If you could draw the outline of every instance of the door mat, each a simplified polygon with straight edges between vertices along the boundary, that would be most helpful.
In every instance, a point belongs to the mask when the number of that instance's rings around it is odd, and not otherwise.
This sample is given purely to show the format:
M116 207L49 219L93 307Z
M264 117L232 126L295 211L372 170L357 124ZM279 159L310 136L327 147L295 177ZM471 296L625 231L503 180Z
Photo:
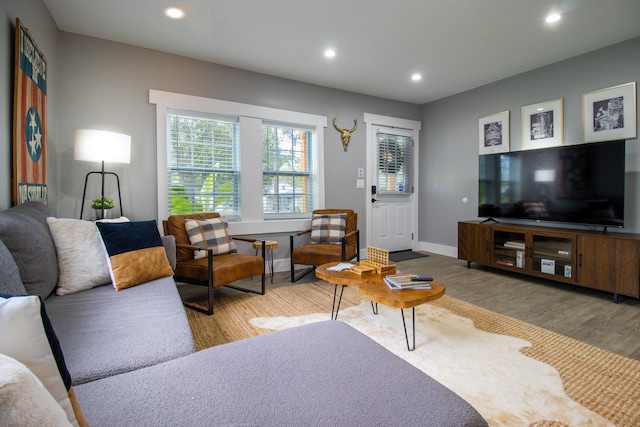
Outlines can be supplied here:
M389 259L394 262L402 261L407 260L429 256L427 254L415 252L410 250L404 250L402 251L390 252Z

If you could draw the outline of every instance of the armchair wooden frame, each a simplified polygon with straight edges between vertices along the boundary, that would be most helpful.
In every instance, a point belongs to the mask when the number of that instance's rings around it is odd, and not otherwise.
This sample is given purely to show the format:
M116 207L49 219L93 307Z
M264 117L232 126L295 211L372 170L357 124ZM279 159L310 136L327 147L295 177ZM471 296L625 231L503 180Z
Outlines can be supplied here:
M194 269L194 259L181 260L177 257L176 264L176 273L174 277L175 281L201 286L206 286L208 290L207 299L207 308L202 308L184 301L183 306L208 315L214 314L214 291L216 287L224 286L245 292L264 295L266 290L266 281L265 264L266 246L265 241L253 238L241 236L230 236L234 240L243 241L251 243L261 242L262 256L258 257L254 255L239 254L235 253L229 254L214 255L212 249L179 242L184 240L185 232L180 240L176 235L176 250L178 255L181 250L183 254L203 250L207 251L206 274L202 274L204 265L196 265L198 273L192 274L184 274ZM223 274L222 282L216 283L216 261L218 257L225 260L222 264L233 267L235 259L237 258L240 271L236 271L230 277L228 273ZM231 285L234 281L254 276L261 274L261 288L257 290ZM173 234L167 220L164 220L163 225L165 235ZM177 215L173 217L207 219L197 214L193 216L187 215ZM261 269L259 273L255 262L250 258L261 258ZM253 270L245 270L247 260L251 261ZM191 269L181 268L181 263L191 263ZM216 217L205 214L207 218Z
M359 248L360 244L359 231L357 228L357 213L351 210L333 209L323 209L313 211L313 214L324 214L347 213L347 227L345 230L345 234L341 239L341 244L307 244L296 247L297 240L303 235L311 233L311 229L303 230L290 235L290 264L291 282L296 282L311 272L318 266L330 262L345 261L349 261L355 258L360 262L360 255ZM312 268L306 269L296 277L295 268L295 264L301 264L312 265ZM299 248L305 248L305 254L297 257L295 252L299 252ZM307 262L299 262L300 258ZM340 251L336 250L339 245Z

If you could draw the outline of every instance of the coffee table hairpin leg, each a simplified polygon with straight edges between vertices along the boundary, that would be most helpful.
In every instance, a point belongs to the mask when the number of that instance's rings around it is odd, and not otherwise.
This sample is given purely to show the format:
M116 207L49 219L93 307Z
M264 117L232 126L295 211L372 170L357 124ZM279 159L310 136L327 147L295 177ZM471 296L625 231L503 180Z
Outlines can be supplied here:
M412 307L412 315L413 343L413 347L409 347L409 341L405 320L404 311L401 307L402 318L405 335L408 351L412 351L415 350L416 346L415 341L415 307Z
M336 284L334 288L334 294L332 307L331 320L337 320L339 310L344 289L346 285L342 285L340 295L336 306L337 289L339 285Z
M408 351L412 351L416 349L415 338L415 307L412 307L412 327L413 337L412 341L413 346L410 347L404 314L404 310L401 308L402 319ZM379 313L378 308L378 303L371 302L372 309L375 316Z

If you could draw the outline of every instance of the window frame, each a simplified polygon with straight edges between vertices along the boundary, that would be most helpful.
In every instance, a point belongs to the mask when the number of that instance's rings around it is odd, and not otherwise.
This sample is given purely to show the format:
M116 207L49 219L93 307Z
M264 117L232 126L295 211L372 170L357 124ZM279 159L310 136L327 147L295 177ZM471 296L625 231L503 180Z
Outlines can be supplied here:
M311 128L316 134L315 155L317 163L317 187L316 192L318 209L323 208L325 199L324 182L324 129L327 125L327 117L305 113L182 94L150 89L149 94L149 102L156 105L156 126L158 218L158 224L168 217L167 117L169 110L193 111L199 114L204 113L213 115L239 118L241 139L240 146L240 190L241 198L240 205L241 221L229 223L231 234L254 234L287 232L299 230L307 226L311 215L310 211L304 218L290 219L277 219L265 218L262 207L262 124L266 122Z
M265 176L270 176L275 177L277 181L280 178L289 176L298 179L305 177L314 182L317 178L316 167L314 159L317 151L315 147L318 143L314 130L308 127L286 123L266 122L265 120L262 125L263 127L263 136L265 127L272 127L278 129L304 131L309 133L309 138L307 138L311 153L307 156L311 159L307 163L308 171L293 170L289 171L269 170L265 170L263 165L262 175L264 180ZM265 219L274 219L285 218L289 219L298 218L310 218L311 211L302 213L290 212L275 213L271 212L266 213L263 211ZM309 192L306 193L313 207L318 205L316 194L316 189L312 188ZM271 151L276 157L279 150L276 149ZM275 193L275 198L280 198L281 193ZM265 151L263 140L263 160ZM294 152L291 152L293 161ZM265 196L263 191L263 197Z
M233 126L232 136L228 146L231 153L228 167L223 167L217 170L211 166L204 167L192 163L189 167L183 164L171 165L168 158L166 163L168 171L186 174L191 173L195 175L205 173L218 173L230 176L232 181L236 182L232 196L236 201L232 209L224 212L219 213L226 217L228 221L235 221L240 214L240 202L241 198L240 189L240 156L239 151L240 147L239 126L239 122L237 117L219 117L204 113L172 109L169 109L167 113L168 118L167 122L168 130L168 134L174 132L169 122L169 117L172 116L186 118L190 120L202 120L214 123L213 127L215 128L215 124L228 123ZM203 141L191 140L176 144L177 153L185 155L195 153L199 148L203 146L212 148L212 155L215 151L211 145L211 141ZM187 194L191 194L195 200L198 196L193 187L190 192L185 188ZM205 198L209 197L214 198L214 194L205 194L199 196ZM190 148L186 153L180 146ZM173 205L172 200L168 200L168 206ZM189 130L193 131L193 126L189 126ZM171 183L171 181L168 172L167 177ZM172 144L167 143L167 149ZM215 138L213 133L210 138ZM174 196L171 194L168 199Z

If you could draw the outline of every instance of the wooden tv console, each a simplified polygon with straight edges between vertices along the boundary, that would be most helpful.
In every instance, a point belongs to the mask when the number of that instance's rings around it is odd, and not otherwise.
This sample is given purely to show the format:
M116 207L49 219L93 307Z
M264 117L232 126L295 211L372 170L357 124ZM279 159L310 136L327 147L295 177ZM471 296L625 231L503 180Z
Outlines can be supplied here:
M458 259L466 260L469 268L471 262L574 285L601 290L613 293L613 301L617 304L619 294L640 299L640 235L621 233L606 234L602 232L511 224L482 223L478 221L463 221L458 223Z

